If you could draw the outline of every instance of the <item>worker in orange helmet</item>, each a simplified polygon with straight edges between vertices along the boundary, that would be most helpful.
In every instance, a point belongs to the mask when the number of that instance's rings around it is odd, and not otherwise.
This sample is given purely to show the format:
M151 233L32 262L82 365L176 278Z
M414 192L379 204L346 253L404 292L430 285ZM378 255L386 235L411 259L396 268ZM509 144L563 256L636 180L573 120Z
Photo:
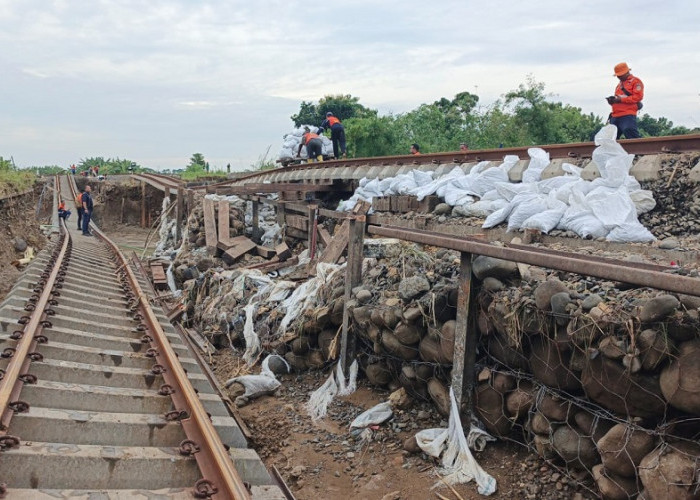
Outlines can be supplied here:
M642 100L644 96L644 87L642 81L631 74L631 70L625 61L618 64L614 67L615 76L619 79L614 95L606 98L607 102L612 106L612 111L609 118L609 123L614 125L618 128L617 136L618 140L623 134L626 138L637 138L641 137L637 125L637 113L642 107Z

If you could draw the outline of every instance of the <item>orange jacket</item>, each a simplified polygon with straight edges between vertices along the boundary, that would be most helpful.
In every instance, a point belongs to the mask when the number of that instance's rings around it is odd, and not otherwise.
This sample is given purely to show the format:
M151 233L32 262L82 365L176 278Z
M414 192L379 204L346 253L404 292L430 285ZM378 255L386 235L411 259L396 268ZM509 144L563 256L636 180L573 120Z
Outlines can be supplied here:
M642 81L631 74L626 80L620 82L615 89L615 95L621 97L621 102L612 104L612 117L618 117L630 115L636 115L638 111L638 107L637 103L641 102L644 96L644 87ZM622 90L623 86L630 95L628 95Z
M338 118L334 116L331 116L327 118L326 121L328 121L330 125L330 127L332 127L337 124L341 123L341 122Z
M302 139L304 145L308 144L310 140L314 139L319 138L319 134L311 133L307 133L303 134Z
M63 201L59 203L58 208L59 211L65 210L65 201L64 203Z

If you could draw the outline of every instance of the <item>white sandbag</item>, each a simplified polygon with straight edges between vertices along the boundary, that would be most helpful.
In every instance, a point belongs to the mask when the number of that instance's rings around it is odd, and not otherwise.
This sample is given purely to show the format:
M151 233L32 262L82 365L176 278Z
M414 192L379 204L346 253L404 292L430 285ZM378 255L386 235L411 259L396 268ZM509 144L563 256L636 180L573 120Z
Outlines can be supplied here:
M656 238L642 224L635 220L621 224L611 230L606 237L606 241L619 242L645 242L654 241Z
M508 226L507 231L512 231L520 229L524 221L537 214L547 210L547 200L545 196L538 194L529 194L521 194L515 197L510 203L515 206L508 217Z
M585 199L587 204L593 213L604 225L609 230L624 223L636 221L636 208L629 195L626 190L622 187L616 189L608 188L601 186L588 193Z
M523 174L522 181L524 183L540 182L542 171L550 164L550 157L549 153L540 148L529 148L528 153L530 157L530 161Z
M538 186L534 183L523 184L522 183L499 182L495 184L495 189L485 194L482 199L486 199L487 195L491 196L494 191L502 198L509 202L512 201L515 196L522 193L538 193Z
M243 395L236 398L236 402L239 403L265 395L273 393L281 384L270 369L269 364L270 359L275 358L282 361L288 372L290 371L290 367L286 360L282 357L277 355L268 355L263 361L260 374L254 375L247 375L235 377L226 381L224 385L227 389L234 383L239 383L244 386L245 391Z
M545 202L546 209L538 213L534 214L523 222L520 227L522 229L536 229L545 234L547 234L557 226L568 206L556 198L556 192L552 191Z
M647 190L643 190L638 190L629 192L629 195L636 208L636 212L638 216L654 209L656 205L656 202L651 191Z

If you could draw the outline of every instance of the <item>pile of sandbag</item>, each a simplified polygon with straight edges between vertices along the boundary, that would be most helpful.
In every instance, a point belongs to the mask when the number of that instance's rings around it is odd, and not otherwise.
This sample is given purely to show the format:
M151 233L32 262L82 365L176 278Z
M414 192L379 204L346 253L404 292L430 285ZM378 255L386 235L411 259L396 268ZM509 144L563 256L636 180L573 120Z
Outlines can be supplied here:
M297 152L302 140L302 137L305 132L305 127L308 127L312 133L318 133L319 128L311 125L302 125L291 132L283 136L283 144L278 156L278 161L295 159L297 156ZM333 156L333 150L332 141L324 135L319 135L323 145L322 151L324 156ZM308 158L305 145L301 150L301 158Z
M466 165L457 166L445 175L434 179L434 173L416 170L387 179L362 179L352 198L339 204L338 210L349 211L359 199L370 201L376 197L391 195L414 195L420 200L429 195L437 195L454 208L452 215L486 217L483 228L491 228L507 222L509 231L535 229L547 233L555 229L573 232L583 238L604 238L610 241L625 242L641 242L655 240L654 236L638 221L638 216L653 209L656 203L651 192L643 189L633 176L628 175L635 156L626 153L616 140L616 127L607 125L597 135L593 160L602 176L592 181L582 180L580 168L570 164L563 164L564 175L541 181L541 173L550 163L549 154L538 148L529 148L530 161L520 183L509 182L509 172L519 161L518 156L508 155L499 166L487 161L476 164L465 173Z

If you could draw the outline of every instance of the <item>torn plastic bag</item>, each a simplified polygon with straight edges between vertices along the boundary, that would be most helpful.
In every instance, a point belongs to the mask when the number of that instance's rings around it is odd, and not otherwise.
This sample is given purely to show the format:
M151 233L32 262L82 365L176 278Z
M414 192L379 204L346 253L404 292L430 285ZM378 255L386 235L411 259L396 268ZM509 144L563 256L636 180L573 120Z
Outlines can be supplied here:
M374 425L379 425L392 418L393 414L391 403L387 401L387 402L380 403L367 410L354 419L350 426L350 431L353 436L358 436L367 428Z
M358 371L358 364L356 359L350 366L350 374L348 382L346 382L341 365L342 364L338 363L335 371L332 371L325 383L315 391L311 395L306 405L307 412L313 420L318 420L326 416L328 406L336 395L344 396L352 394L356 389L356 383Z
M459 412L452 388L450 388L450 396L451 408L448 429L430 429L419 433L415 436L419 446L431 456L438 457L442 454L441 467L439 471L443 476L443 480L450 485L469 482L474 479L478 486L478 493L488 496L496 491L496 480L483 470L471 454L461 423ZM437 482L432 489L442 486L442 482Z

